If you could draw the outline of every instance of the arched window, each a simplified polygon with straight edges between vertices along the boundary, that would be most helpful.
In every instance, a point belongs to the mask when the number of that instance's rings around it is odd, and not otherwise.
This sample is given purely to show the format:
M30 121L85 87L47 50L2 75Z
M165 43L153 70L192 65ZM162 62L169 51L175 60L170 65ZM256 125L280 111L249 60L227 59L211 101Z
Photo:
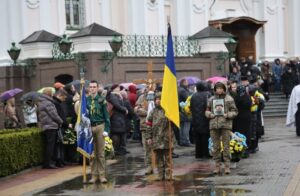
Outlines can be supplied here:
M77 30L83 27L84 25L85 17L84 0L65 0L66 18L67 30Z

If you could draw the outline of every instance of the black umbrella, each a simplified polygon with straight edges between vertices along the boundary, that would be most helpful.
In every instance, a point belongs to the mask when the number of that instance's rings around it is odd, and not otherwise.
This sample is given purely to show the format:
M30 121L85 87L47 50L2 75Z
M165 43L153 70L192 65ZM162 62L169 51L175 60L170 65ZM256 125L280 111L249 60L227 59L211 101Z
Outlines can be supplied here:
M67 84L68 85L73 85L78 93L79 91L80 93L80 80L73 80L73 81ZM86 89L89 85L90 81L89 80L85 80L84 86L85 86Z
M25 102L29 100L36 101L37 101L39 96L40 96L40 93L39 93L35 91L30 91L32 92L29 92L21 96L20 100L23 102Z

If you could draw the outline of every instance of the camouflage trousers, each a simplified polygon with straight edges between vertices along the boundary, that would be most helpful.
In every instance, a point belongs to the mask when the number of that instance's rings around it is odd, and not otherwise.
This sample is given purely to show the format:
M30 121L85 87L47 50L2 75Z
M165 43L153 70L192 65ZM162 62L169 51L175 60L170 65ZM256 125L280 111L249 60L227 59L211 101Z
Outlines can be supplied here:
M212 154L213 158L217 163L221 162L222 157L221 148L221 140L223 144L223 158L225 162L229 164L230 162L231 157L230 150L230 130L224 129L218 129L216 130L210 130L210 135L213 143L213 147Z
M142 135L142 141L144 152L144 156L145 166L147 167L151 167L152 169L152 150L151 146L147 144L145 136L145 131L143 130L141 131Z
M170 156L169 149L155 149L154 152L156 156L156 162L158 171L158 175L160 179L171 179L171 164L170 164L172 160L172 156Z

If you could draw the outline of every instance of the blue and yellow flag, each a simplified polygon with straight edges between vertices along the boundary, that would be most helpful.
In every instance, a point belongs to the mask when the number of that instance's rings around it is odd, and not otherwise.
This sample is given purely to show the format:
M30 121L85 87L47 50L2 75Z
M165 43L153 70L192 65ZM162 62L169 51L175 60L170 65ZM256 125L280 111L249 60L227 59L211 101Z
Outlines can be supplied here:
M87 104L85 91L84 84L81 87L81 94L80 105L78 113L77 121L75 129L76 129L77 133L77 151L78 151L84 156L88 158L89 158L93 151L93 139L91 129L91 125L90 120L88 117Z
M161 105L165 112L166 117L171 121L178 127L180 127L179 113L178 94L177 88L176 71L174 60L174 55L171 30L170 24L168 27L167 52L166 55L166 60L164 68L164 72L162 88L161 103Z

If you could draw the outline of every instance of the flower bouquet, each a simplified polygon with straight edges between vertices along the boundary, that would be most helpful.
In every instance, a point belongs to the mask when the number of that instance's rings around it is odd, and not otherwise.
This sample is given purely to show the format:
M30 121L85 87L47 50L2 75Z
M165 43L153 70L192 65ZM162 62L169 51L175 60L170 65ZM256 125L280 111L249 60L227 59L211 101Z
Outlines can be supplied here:
M114 153L114 149L113 146L112 141L109 136L104 136L105 140L105 158L108 159L113 159L115 155Z
M230 142L230 146L231 160L234 162L238 162L247 148L246 139L246 137L242 134L238 132L234 132L236 133L232 133ZM209 142L208 146L210 154L212 155L213 145L212 139L210 138L209 137ZM221 141L221 152L223 152L223 144Z
M65 130L63 137L63 144L67 144L71 145L76 143L77 138L75 133L72 129L69 129Z

